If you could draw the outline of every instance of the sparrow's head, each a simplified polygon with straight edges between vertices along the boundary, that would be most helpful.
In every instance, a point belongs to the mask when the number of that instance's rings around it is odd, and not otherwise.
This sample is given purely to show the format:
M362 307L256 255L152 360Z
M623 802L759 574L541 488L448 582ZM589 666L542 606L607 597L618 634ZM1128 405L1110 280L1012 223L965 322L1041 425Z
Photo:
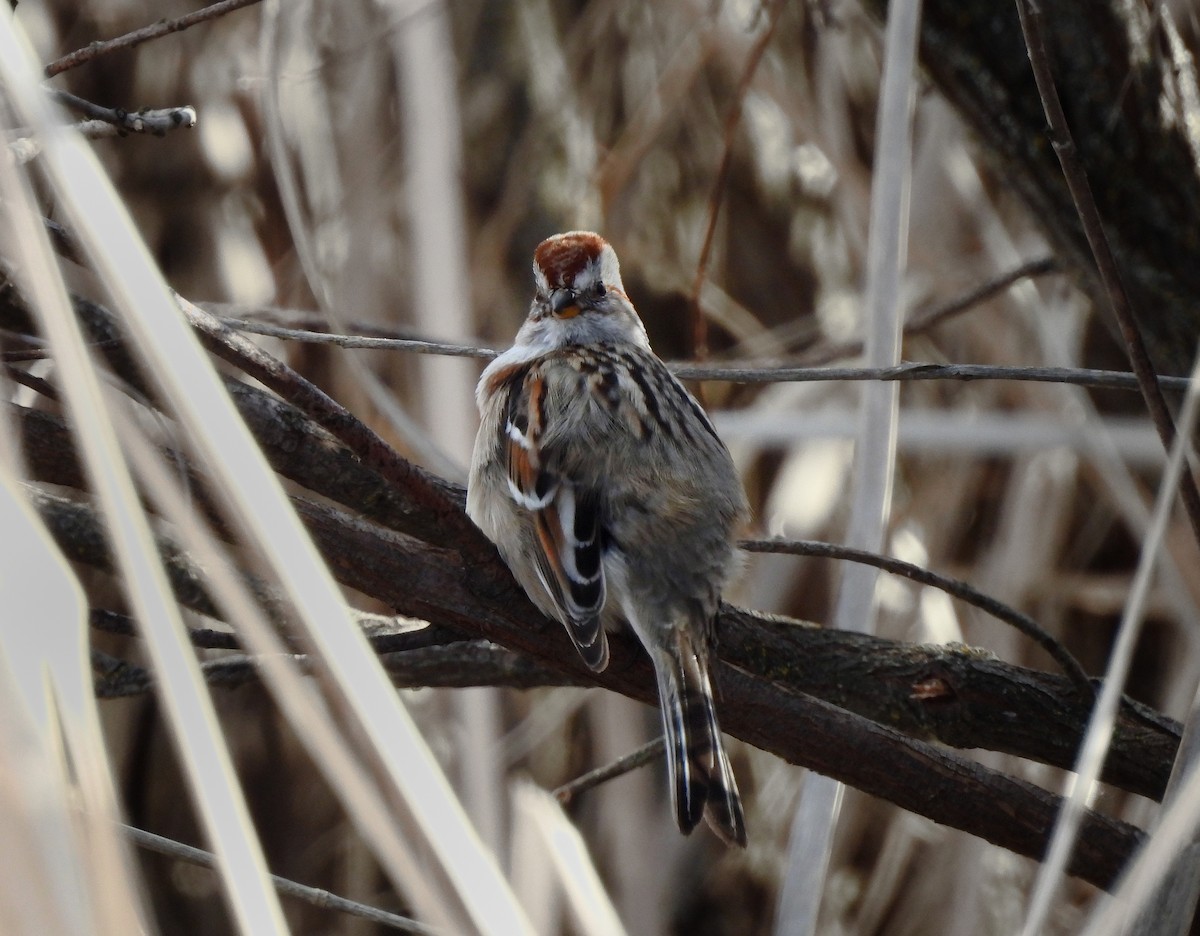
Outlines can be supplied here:
M648 348L645 329L623 289L617 257L612 247L599 235L589 232L568 232L548 238L535 249L533 265L535 292L528 318L517 337L517 343L550 347L598 343L632 343Z

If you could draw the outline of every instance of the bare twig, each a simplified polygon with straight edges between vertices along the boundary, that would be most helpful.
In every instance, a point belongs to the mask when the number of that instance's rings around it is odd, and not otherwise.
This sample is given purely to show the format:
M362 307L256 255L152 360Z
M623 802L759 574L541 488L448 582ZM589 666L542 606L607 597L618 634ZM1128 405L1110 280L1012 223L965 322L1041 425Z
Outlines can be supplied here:
M723 365L706 366L683 363L668 365L676 376L682 379L727 381L737 383L771 383L801 381L857 381L870 380L893 381L938 380L1008 380L1057 383L1111 389L1138 390L1137 378L1130 373L1092 369L1048 367L1017 367L965 364L936 364L920 362L907 362L891 367L869 368L839 368L795 367L758 364L740 367L738 361ZM1159 377L1162 386L1182 390L1188 386L1187 377Z
M1021 263L1016 267L942 303L917 310L904 325L903 332L906 337L926 333L948 319L968 311L1004 291L1021 280L1060 272L1060 266L1056 258L1048 256ZM863 341L859 339L839 342L813 343L807 347L800 345L801 350L796 354L808 365L816 365L858 356L863 352Z
M56 252L67 259L78 264L83 264L82 256L73 234L68 228L56 221L49 218L43 217L42 221L51 239L52 244Z
M774 539L742 541L739 545L746 551L838 559L868 565L941 590L980 609L1013 627L1043 648L1068 676L1083 699L1092 700L1095 693L1090 679L1074 656L1055 638L1028 616L961 581L943 576L913 564L867 551L822 542Z
M46 380L30 373L22 368L5 363L4 368L5 375L15 383L26 387L50 400L59 400L60 396L55 387Z
M137 636L138 632L133 617L108 609L94 608L89 611L89 626L98 631L123 636ZM188 629L188 638L193 646L204 649L236 650L242 648L234 632L198 627Z
M581 682L527 658L482 640L460 640L454 643L380 654L381 662L397 688L460 688L486 686L519 689L577 685ZM154 691L155 677L147 668L93 649L94 691L98 698L111 699L142 695ZM215 688L232 689L260 682L260 658L242 653L204 661L200 665L206 683ZM313 669L310 656L297 653L293 657L303 672L308 673Z
M22 340L27 340L29 344L44 345L40 347L28 347L24 349L0 352L0 363L10 364L51 359L53 355L49 349L44 346L45 342L30 336L22 336ZM91 342L88 346L95 349L100 349L116 347L118 342L114 340L103 340L99 342Z
M662 755L665 750L665 740L660 736L640 747L634 751L608 764L584 774L574 780L562 785L554 790L553 794L562 806L568 806L575 797L602 784L632 771L651 762Z
M790 382L954 380L958 381L999 380L1058 383L1106 389L1137 390L1139 386L1136 375L1126 372L1082 368L1038 367L910 362L883 368L840 368L792 366L787 362L730 361L712 365L700 365L688 362L669 362L668 367L680 379L753 384ZM449 355L491 360L499 353L489 348L409 338L367 337L306 330L222 317L220 322L235 330L308 343L331 344L346 348ZM1189 385L1187 377L1159 376L1158 381L1165 388L1182 391Z
M1165 449L1169 452L1176 435L1176 430L1135 317L1084 168L1081 161L1054 81L1041 24L1041 10L1036 0L1017 0L1018 14L1035 79L1049 126L1050 138L1123 339L1145 403ZM1191 473L1186 471L1181 478L1180 493L1195 539L1200 545L1200 492Z
M199 23L214 19L239 9L255 4L260 0L222 0L211 5L172 20L162 20L109 40L94 42L48 64L44 71L46 77L51 77L84 64L104 55L120 50L129 49L148 41L173 33L185 30Z
M46 349L24 349L22 350L16 350L0 352L0 362L7 364L23 363L48 359L53 355Z
M707 223L690 299L693 321L692 356L701 360L708 356L707 321L700 304L700 295L706 276L720 207L731 166L734 137L740 119L745 98L764 54L773 36L781 14L785 6L784 0L775 0L771 7L768 23L750 51L743 74L735 91L724 129L722 156L709 198Z
M905 327L905 335L920 333L929 330L949 318L957 315L1001 293L1022 280L1059 272L1059 264L1055 257L1048 256L1021 263L1010 270L997 276L958 296L918 313Z
M330 344L349 349L405 351L424 354L465 357L487 360L495 358L500 353L492 349L455 343L439 342L422 339L352 335L292 328L261 322L224 316L215 316L222 324L237 331L314 344Z
M244 307L226 303L206 302L197 304L230 327L242 331L267 335L287 340L326 341L345 347L383 348L424 353L443 353L489 360L499 353L477 341L451 344L424 339L412 329L390 328L367 322L346 322L346 327L352 330L353 335L337 336L332 332L328 319L318 313L279 307ZM1024 262L949 300L917 311L905 327L905 335L922 334L952 317L963 313L1001 293L1020 281L1059 272L1060 266L1055 258L1046 256ZM857 356L863 349L859 341L821 346L796 358L796 365L810 367L830 361ZM361 338L398 340L396 344L351 344ZM724 364L734 367L739 366L735 360L725 360ZM329 339L308 336L332 335Z
M367 920L396 931L424 936L433 936L437 931L414 920L316 888L301 884L273 874L269 877L277 891L281 894L299 899L311 905ZM216 857L209 852L132 826L122 825L123 831L130 840L139 847L159 853L173 859L208 868L215 868Z
M160 137L174 129L195 127L197 117L195 108L189 105L156 109L144 108L137 111L104 107L66 91L56 89L53 93L61 103L83 114L90 119L112 127L117 135L129 133L149 133ZM94 137L96 133L89 133L84 129L85 134Z

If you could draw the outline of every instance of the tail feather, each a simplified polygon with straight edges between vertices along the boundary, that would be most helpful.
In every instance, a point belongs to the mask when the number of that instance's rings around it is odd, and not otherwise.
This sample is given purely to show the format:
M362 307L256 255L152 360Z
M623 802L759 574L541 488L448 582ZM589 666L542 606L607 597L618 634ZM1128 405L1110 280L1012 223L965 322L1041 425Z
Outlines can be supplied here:
M677 822L683 833L690 833L704 816L716 833L728 843L744 846L746 842L745 824L740 798L730 764L722 743L707 668L705 651L689 633L680 630L672 646L662 648L654 657L666 740L669 774Z
M707 819L710 826L727 844L734 844L744 848L747 844L747 836L741 799L728 757L720 738L720 730L714 719L713 726L717 767L709 787Z

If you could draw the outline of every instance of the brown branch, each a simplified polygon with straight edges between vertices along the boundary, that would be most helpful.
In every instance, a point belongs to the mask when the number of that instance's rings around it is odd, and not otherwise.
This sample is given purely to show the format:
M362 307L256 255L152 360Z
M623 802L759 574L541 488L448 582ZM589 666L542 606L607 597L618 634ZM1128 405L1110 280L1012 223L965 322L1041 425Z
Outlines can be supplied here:
M462 641L451 644L381 654L381 661L396 688L457 688L492 686L521 689L582 684L525 657L484 641ZM96 696L104 699L123 698L146 694L154 690L154 674L143 667L93 649L92 662ZM231 689L260 683L259 665L254 658L239 654L228 658L202 661L201 673L209 685L215 688ZM307 672L313 672L308 657L298 653L297 662Z
M172 20L162 20L109 40L93 42L50 63L44 69L45 76L49 78L116 51L134 48L143 43L170 34L182 31L202 22L208 21L259 2L259 0L222 0L211 5Z
M1094 701L1095 693L1089 677L1075 657L1055 638L1028 616L961 581L949 578L907 562L859 549L821 542L776 539L741 541L740 548L753 552L837 559L868 565L941 590L982 610L1019 631L1039 645L1063 670L1083 699Z
M751 676L723 665L719 682L724 699L735 695L742 706L734 733L785 758L936 821L963 830L1019 854L1040 860L1063 798L1023 781L982 767L928 743L911 739L891 729L819 700L785 691L770 695L757 690ZM1084 820L1069 872L1102 887L1111 888L1127 860L1146 838L1136 827L1092 812Z
M815 769L863 790L1026 855L1039 857L1059 798L849 711L860 706L882 722L971 746L998 747L1069 762L1086 718L1066 680L1010 666L965 649L910 646L858 635L825 631L734 609L724 609L720 619L721 661L715 671L727 731L791 762ZM497 558L435 547L356 519L325 505L298 501L305 522L339 580L393 605L396 609L502 645L571 680L598 685L653 705L656 695L650 665L632 638L614 634L611 665L602 675L589 675L558 626L541 618L515 586ZM1148 711L1132 708L1124 713L1104 776L1150 795L1162 791L1179 729ZM70 559L107 565L102 525L90 508L39 492L31 495L50 531ZM1143 836L1133 827L1090 813L1073 872L1105 887ZM81 540L101 544L80 551ZM830 702L806 694L805 690L826 695ZM169 566L174 581L178 561Z
M991 660L979 652L908 645L803 626L727 607L721 617L721 652L730 662L771 682L813 695L914 734L964 748L979 747L1008 752L1069 769L1089 712L1068 680ZM534 612L488 544L470 541L453 550L437 547L338 510L297 498L295 503L341 582L390 604L400 613L429 621L469 637L482 637L518 650L556 648L558 671L585 678L559 630ZM1161 796L1178 741L1178 725L1131 703L1123 715L1103 779L1145 796ZM269 458L291 477L311 484L339 474L308 467L314 461L352 467L319 429L311 434L291 431L289 424L304 421L289 407L278 418L275 431L255 430ZM106 568L107 554L103 533L86 506L65 501L38 492L52 530L72 559ZM71 485L70 460L57 447L70 444L64 428L48 415L16 408L32 470L44 479ZM183 562L178 548L164 542L180 601L210 616L215 610L198 574ZM376 478L374 486L359 479L348 489L313 489L329 498L346 497L350 507L372 509L387 486ZM403 512L384 512L392 520ZM266 397L255 390L248 399Z
M644 766L661 757L665 751L665 739L660 736L638 748L634 751L612 762L582 775L574 780L560 786L553 791L553 795L564 807L569 805L575 797L604 783Z
M1165 400L1108 238L1085 170L1079 156L1054 80L1042 30L1041 13L1037 0L1017 0L1018 14L1038 90L1048 122L1051 141L1127 351L1145 403L1165 450L1169 451L1176 440L1176 428ZM1180 493L1196 542L1200 546L1200 489L1190 471L1185 471L1180 480Z

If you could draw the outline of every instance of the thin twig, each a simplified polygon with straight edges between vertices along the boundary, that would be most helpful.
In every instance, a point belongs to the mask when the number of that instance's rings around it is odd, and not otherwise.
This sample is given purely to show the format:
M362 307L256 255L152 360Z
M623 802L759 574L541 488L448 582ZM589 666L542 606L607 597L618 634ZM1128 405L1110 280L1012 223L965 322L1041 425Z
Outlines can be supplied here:
M921 333L934 327L949 318L959 314L1005 291L1013 285L1027 278L1033 278L1059 272L1058 260L1051 255L1024 262L960 295L919 313L905 326L905 335Z
M757 364L738 366L738 361L718 366L703 366L684 363L667 365L678 378L693 380L718 380L739 383L771 383L801 381L857 381L870 380L893 381L942 380L974 381L979 380L1007 380L1058 383L1109 389L1138 390L1137 376L1126 372L1073 368L1045 367L1014 367L998 365L938 364L919 362L905 362L891 367L857 368L794 367ZM1172 389L1185 390L1188 384L1188 377L1159 377L1161 384Z
M53 356L48 349L25 349L0 352L0 362L7 364L24 363L49 359Z
M4 367L5 375L15 383L26 387L50 400L59 401L60 397L56 387L46 380L28 372L22 368L16 367L6 363Z
M1035 79L1049 126L1050 138L1118 325L1149 413L1166 451L1170 450L1176 435L1176 430L1135 317L1084 168L1078 154L1053 77L1041 25L1041 10L1036 0L1017 0L1017 10ZM1181 478L1180 494L1195 538L1200 545L1200 492L1191 473L1186 470Z
M400 932L431 936L439 931L413 920L357 901L352 900L272 874L270 878L276 890L281 894L293 897L320 908L331 910L364 919ZM123 824L122 829L128 838L139 847L188 863L212 869L216 867L216 858L212 853L147 831Z
M774 33L785 4L782 0L774 0L767 25L749 53L744 71L734 93L731 107L725 121L722 158L709 197L707 223L690 299L693 321L693 357L701 361L708 355L707 322L700 304L700 295L707 273L719 211L731 167L734 136L741 117L744 101L758 67Z
M334 325L344 326L348 333L370 337L407 339L424 337L419 330L410 326L383 325L379 323L353 319L341 312L328 316L318 311L284 306L256 304L251 305L227 302L204 301L195 303L201 308L220 319L232 321L241 320L324 333L336 330ZM483 346L484 342L460 340L459 344L474 346Z
M418 353L443 353L437 350L445 346L447 354L490 360L500 353L478 341L438 342L422 338L412 329L389 328L374 323L347 321L344 325L354 333L325 340L316 336L333 334L329 320L318 313L281 307L249 307L217 302L196 303L231 328L288 340L327 341L340 346L412 351ZM1022 280L1057 273L1061 267L1055 257L1045 256L1024 262L944 302L916 311L905 327L905 335L921 334L1001 293ZM795 366L812 366L861 354L862 342L858 341L821 346L796 357ZM353 343L362 338L397 340L396 344ZM723 364L734 367L739 366L736 360L728 359Z
M28 347L24 349L0 352L0 363L10 364L52 359L53 355L51 349L44 347L45 343L42 339L31 336L20 336L30 344L42 345L42 347ZM120 342L115 339L106 339L96 342L90 342L87 346L93 349L101 350L118 346Z
M225 316L214 316L223 324L238 331L265 336L317 344L330 344L349 349L408 351L416 353L466 357L488 360L495 358L500 353L492 349L456 343L438 342L422 339L360 336L292 328L273 324Z
M822 542L772 539L743 541L738 545L750 552L785 554L845 560L871 566L941 590L982 610L1013 627L1034 641L1053 658L1085 699L1093 699L1095 694L1091 680L1074 656L1055 638L1028 616L961 581L937 574L919 566L867 551Z
M1012 269L994 277L960 295L938 304L915 311L902 328L905 337L926 333L950 318L961 314L998 295L1022 280L1060 272L1060 266L1056 258L1048 256L1020 263ZM864 345L862 339L820 343L815 340L807 343L799 342L797 354L808 365L817 365L862 355Z
M911 362L883 368L836 368L789 366L787 362L746 362L731 361L713 365L699 365L687 362L671 362L667 365L679 379L720 381L749 384L790 382L955 380L959 381L1000 380L1058 383L1106 389L1137 390L1139 385L1136 375L1126 372L1079 368L1039 367ZM499 353L489 348L408 338L367 337L289 328L222 316L221 323L240 331L308 343L331 344L346 348L448 355L490 360ZM1187 377L1161 376L1157 379L1164 388L1182 391L1188 387Z
M560 786L553 791L554 796L562 806L567 807L576 796L594 788L607 781L623 775L649 763L661 756L665 750L665 740L660 736L632 752L606 765L590 771L567 783Z
M170 130L195 127L197 119L196 109L189 105L155 109L145 108L133 112L122 108L108 108L63 90L56 89L53 93L60 102L91 119L113 127L118 134L133 133L148 133L162 137ZM85 131L87 136L96 135Z
M145 42L187 29L199 23L217 18L228 13L259 2L261 0L222 0L211 5L172 20L162 20L109 40L94 42L48 64L44 70L45 77L51 77L89 62L99 57L115 51L132 48Z

